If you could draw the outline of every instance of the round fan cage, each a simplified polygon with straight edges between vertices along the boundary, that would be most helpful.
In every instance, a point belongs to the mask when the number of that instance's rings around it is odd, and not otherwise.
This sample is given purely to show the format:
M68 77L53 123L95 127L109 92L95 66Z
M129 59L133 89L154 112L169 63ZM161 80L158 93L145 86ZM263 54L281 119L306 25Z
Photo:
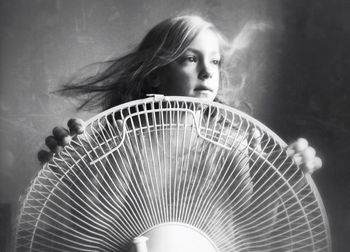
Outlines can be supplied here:
M16 244L17 251L134 251L137 242L150 235L154 230L177 226L198 234L212 245L215 251L330 251L330 238L327 217L319 194L310 176L303 173L285 151L286 145L281 139L264 125L242 112L222 104L186 97L156 96L123 104L99 114L88 121L84 133L73 138L72 142L46 164L33 181L23 201L18 220ZM148 237L147 245L150 252L158 251L149 247L159 238ZM181 238L175 242L181 245ZM260 133L252 137L252 132Z

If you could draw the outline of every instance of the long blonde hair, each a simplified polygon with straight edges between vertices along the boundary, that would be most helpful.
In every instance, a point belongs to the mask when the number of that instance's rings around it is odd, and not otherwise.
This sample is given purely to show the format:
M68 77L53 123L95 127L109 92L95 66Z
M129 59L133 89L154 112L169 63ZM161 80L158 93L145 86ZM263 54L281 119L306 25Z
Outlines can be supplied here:
M132 51L124 56L101 63L109 65L105 69L87 78L77 81L72 80L65 84L63 88L57 92L70 97L80 98L82 102L79 108L87 110L96 108L104 110L131 100L144 98L148 93L158 93L156 88L151 85L152 74L156 74L158 69L165 66L179 57L185 52L191 43L200 32L205 29L210 29L214 31L218 38L220 44L222 56L224 55L228 45L223 37L214 26L214 25L198 16L187 15L167 19L154 26L146 35L139 45ZM225 81L223 66L221 66L221 82Z

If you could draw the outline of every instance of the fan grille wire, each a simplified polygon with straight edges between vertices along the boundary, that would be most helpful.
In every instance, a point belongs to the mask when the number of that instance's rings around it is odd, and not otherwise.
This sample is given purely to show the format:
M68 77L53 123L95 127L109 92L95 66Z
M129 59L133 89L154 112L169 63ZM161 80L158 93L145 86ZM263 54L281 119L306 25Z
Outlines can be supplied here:
M330 251L329 226L323 205L311 177L303 174L291 158L286 155L284 142L264 125L241 112L227 106L184 97L166 97L160 101L152 98L131 102L106 111L88 121L86 131L77 137L44 167L33 181L24 199L18 220L16 244L18 251L126 251L130 249L132 239L159 224L173 222L188 224L204 232L216 245L219 251ZM257 139L250 138L250 132L254 129L261 133Z

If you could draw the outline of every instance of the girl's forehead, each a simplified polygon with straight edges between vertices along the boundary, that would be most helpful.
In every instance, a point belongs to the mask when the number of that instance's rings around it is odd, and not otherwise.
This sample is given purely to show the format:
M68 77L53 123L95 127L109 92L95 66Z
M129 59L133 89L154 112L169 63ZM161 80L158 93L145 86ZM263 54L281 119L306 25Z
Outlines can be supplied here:
M203 51L204 49L206 52L215 53L220 53L220 45L219 40L217 35L213 30L209 29L205 29L201 31L198 34L190 44L188 49L196 51L197 50Z

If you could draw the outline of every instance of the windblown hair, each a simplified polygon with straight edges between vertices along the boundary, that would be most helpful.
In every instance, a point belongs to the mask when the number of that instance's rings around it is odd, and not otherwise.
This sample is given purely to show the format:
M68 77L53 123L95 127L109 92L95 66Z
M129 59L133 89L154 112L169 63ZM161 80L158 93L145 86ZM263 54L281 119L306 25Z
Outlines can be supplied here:
M82 80L72 80L65 84L58 92L63 95L80 99L82 102L78 109L100 109L104 110L129 101L137 99L145 98L147 94L158 93L158 89L152 86L152 75L156 74L157 70L174 61L184 53L191 43L202 30L207 29L211 29L217 36L219 41L221 53L223 59L228 48L228 44L224 38L212 24L197 16L179 16L162 21L149 31L139 45L132 51L124 56L100 63L108 66L93 75ZM220 78L222 84L226 79L222 65L220 68ZM217 97L215 100L220 101Z

